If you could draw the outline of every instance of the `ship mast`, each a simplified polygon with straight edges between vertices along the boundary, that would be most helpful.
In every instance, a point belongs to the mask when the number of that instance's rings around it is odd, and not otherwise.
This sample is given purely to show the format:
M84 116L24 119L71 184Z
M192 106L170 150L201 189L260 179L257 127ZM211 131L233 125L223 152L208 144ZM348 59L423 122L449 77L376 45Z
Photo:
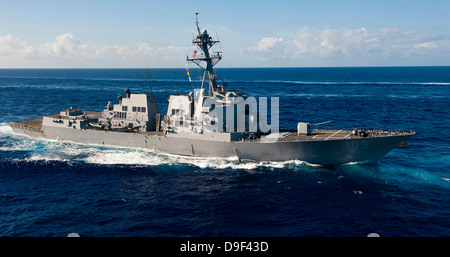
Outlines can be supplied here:
M191 59L188 56L186 60L194 63L202 69L203 73L202 82L202 87L206 78L208 79L209 89L209 96L212 96L215 92L224 90L223 86L219 88L217 85L217 79L218 77L216 73L215 74L213 68L222 58L220 52L215 52L210 54L209 50L217 43L219 42L212 39L209 35L206 29L200 31L198 20L198 12L196 12L196 26L198 34L193 40L192 44L197 46L197 48L200 52L200 54L193 54ZM206 67L203 67L199 64L203 61L206 62Z

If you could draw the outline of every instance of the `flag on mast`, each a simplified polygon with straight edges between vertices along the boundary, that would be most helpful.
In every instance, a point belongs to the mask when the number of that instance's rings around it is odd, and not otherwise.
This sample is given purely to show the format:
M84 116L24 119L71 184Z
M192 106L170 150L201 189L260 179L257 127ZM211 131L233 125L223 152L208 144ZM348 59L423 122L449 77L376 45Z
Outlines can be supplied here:
M186 73L189 78L189 81L192 82L191 79L187 64L186 65Z

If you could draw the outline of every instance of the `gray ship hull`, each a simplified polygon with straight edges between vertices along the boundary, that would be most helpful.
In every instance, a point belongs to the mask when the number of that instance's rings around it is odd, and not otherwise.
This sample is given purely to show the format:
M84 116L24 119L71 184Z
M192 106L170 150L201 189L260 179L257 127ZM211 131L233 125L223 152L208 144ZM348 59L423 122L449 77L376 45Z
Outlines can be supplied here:
M339 139L323 141L280 142L263 144L253 143L246 144L244 143L236 143L240 159L248 159L262 161L279 161L298 160L305 161L312 164L331 165L337 165L355 162L376 162L400 144L402 144L410 137L405 135L401 136L396 136L361 139Z
M285 138L273 143L265 143L259 140L229 141L219 138L212 139L207 135L198 135L196 139L189 135L177 134L165 134L161 132L123 132L86 129L58 128L54 127L32 128L28 126L20 126L20 123L11 123L10 126L15 133L29 136L55 140L67 141L86 144L92 144L151 149L171 154L204 157L237 157L242 160L267 161L277 161L300 160L313 164L328 165L339 165L354 162L376 162L397 146L404 145L406 140L413 134L402 134L376 137L356 138L339 138L324 140L301 139L303 140ZM344 135L350 131L343 131Z

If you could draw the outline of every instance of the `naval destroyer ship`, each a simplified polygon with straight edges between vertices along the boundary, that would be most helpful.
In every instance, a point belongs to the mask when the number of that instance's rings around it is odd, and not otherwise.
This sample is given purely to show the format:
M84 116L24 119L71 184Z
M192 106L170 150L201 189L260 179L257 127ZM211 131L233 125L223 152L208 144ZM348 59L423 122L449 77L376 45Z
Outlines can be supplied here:
M407 139L416 133L411 131L363 130L359 129L345 130L314 129L314 124L299 122L296 129L285 131L278 131L278 98L271 98L271 112L268 116L267 98L257 100L239 90L228 90L225 82L218 84L218 77L213 68L222 58L221 52L211 52L211 48L220 41L213 40L206 30L200 30L196 12L196 25L197 33L192 42L197 50L186 60L199 66L203 73L201 88L187 94L170 95L166 115L161 113L154 93L131 93L129 89L125 90L125 96L118 95L117 104L108 103L102 112L88 111L77 108L69 108L57 114L47 115L40 119L9 123L14 133L40 138L91 144L144 148L179 155L205 157L236 157L240 160L275 161L301 160L312 164L329 165L339 165L354 162L376 162L397 146L405 146Z

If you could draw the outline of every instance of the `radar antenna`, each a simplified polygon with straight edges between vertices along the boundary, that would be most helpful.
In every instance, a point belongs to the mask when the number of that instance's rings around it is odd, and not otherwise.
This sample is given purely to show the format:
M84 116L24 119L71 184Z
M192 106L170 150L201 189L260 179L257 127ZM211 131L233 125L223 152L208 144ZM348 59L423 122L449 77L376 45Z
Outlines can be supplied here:
M203 73L202 82L202 86L207 78L208 79L209 89L209 96L213 96L213 92L222 91L224 90L223 86L219 87L217 85L217 79L218 77L216 73L214 73L213 67L222 59L221 52L215 52L210 54L209 50L217 43L219 42L212 39L205 28L203 31L200 30L198 22L198 12L196 12L196 26L198 34L192 41L193 45L196 45L197 49L200 51L200 55L197 54L197 51L193 51L192 57L191 59L188 55L186 60L194 63L202 69ZM203 61L206 62L206 67L203 67L199 64Z
M200 30L198 24L198 16L199 12L197 12L195 13L196 17L196 27L199 35L200 33L201 35Z

